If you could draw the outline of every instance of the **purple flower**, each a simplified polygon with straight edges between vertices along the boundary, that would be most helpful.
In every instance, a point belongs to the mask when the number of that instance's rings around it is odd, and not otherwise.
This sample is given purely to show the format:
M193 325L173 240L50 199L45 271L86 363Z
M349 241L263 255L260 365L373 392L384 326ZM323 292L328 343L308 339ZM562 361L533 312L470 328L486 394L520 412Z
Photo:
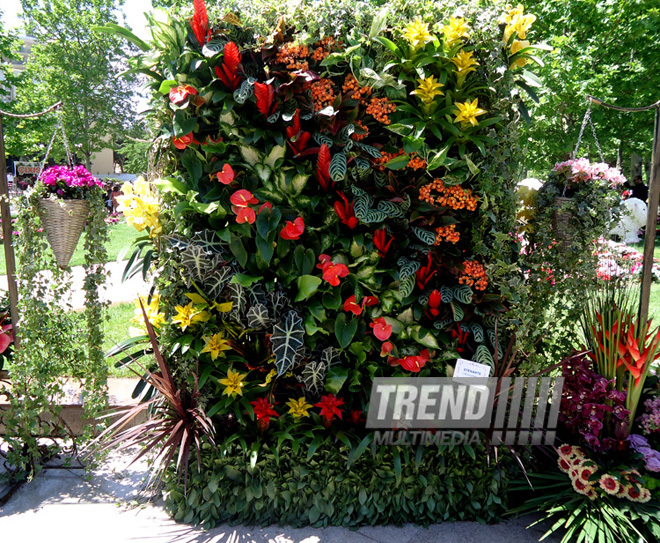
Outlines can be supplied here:
M96 187L102 187L102 182L97 179L83 166L79 165L70 169L66 166L53 166L45 170L39 178L50 192L64 198L81 198L85 189Z
M646 438L638 434L630 434L627 439L627 440L631 446L635 451L639 451L640 448L650 448L648 442Z
M645 466L647 470L655 472L660 472L660 455L657 454L649 457L645 457Z

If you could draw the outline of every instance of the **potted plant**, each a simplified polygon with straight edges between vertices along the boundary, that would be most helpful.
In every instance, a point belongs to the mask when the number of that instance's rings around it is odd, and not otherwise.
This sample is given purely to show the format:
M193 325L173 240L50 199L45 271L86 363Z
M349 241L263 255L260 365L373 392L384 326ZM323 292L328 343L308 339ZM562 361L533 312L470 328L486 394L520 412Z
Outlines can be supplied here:
M90 206L87 197L90 191L102 189L102 183L97 179L82 165L69 167L60 165L50 167L43 171L39 178L36 189L41 197L38 208L41 221L45 228L48 241L55 254L58 266L63 269L67 267L88 218Z

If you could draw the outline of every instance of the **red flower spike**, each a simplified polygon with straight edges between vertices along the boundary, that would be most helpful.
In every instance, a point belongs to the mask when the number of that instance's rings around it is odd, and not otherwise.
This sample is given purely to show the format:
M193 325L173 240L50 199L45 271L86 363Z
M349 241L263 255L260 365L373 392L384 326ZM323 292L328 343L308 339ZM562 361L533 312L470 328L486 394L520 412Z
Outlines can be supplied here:
M299 109L296 109L293 119L293 125L286 128L287 138L291 139L295 138L300 132Z
M244 208L251 204L257 204L258 201L249 190L241 189L232 194L230 198L231 203L235 206L239 208Z
M225 164L220 172L216 173L218 181L225 185L231 184L235 176L234 172L232 168L229 164Z
M339 197L343 200L343 204L340 202L334 202L334 209L340 221L351 229L354 229L358 224L358 220L355 215L354 210L354 204L352 201L349 205L347 198L342 192L338 192Z
M287 240L298 240L305 230L305 225L304 221L302 217L298 217L292 222L287 220L283 229L281 230L280 235L281 238Z
M441 296L440 292L436 289L436 290L432 291L429 297L429 303L428 301L429 309L428 313L433 317L437 317L440 313L439 309L441 302Z
M273 113L277 106L277 103L273 104L275 92L273 85L256 82L254 84L254 92L258 109L267 119Z
M392 325L389 325L384 317L379 318L374 320L370 325L373 330L374 336L381 341L385 341L391 337L392 331Z
M189 21L194 34L200 46L204 46L210 35L210 30L208 26L208 16L204 0L193 0L194 12L192 19Z
M427 264L424 266L419 268L416 273L416 279L417 285L422 291L426 286L430 279L438 272L434 268L432 271L432 256L430 250L427 259Z
M194 137L192 133L190 133L180 137L173 137L172 141L174 145L177 149L182 150L186 149L190 144L194 142Z
M392 236L388 241L385 228L383 228L374 232L373 239L374 244L381 258L385 258L390 246L394 240Z
M338 408L344 404L343 400L337 397L333 394L322 396L321 401L313 405L321 409L320 415L324 418L324 422L328 423L336 416L340 419L342 419L342 411Z
M324 142L320 148L317 161L316 176L319 183L324 191L327 192L333 188L334 188L334 182L330 179L329 168L331 160L331 155L328 147Z
M332 263L328 263L323 269L323 279L327 281L330 285L334 286L338 286L340 283L340 278L343 278L349 275L349 271L347 266L340 263L336 264Z
M229 42L225 45L224 52L222 69L216 65L215 72L217 76L229 90L234 91L240 86L241 79L238 75L238 67L241 61L241 56L235 43L233 42Z

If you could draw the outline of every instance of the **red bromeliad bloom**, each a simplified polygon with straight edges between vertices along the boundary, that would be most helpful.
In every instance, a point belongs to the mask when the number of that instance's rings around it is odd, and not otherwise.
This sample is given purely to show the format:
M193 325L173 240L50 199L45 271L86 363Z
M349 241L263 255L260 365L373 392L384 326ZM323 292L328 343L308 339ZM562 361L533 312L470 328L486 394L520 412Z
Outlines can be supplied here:
M312 135L308 131L301 130L299 118L299 111L297 108L293 118L293 125L286 127L287 136L289 140L288 142L294 153L294 157L296 157L306 149L308 142Z
M171 88L169 92L169 97L170 101L176 105L179 105L186 101L189 96L199 94L196 88L192 86L188 85L180 85Z
M345 301L344 306L344 311L349 311L353 313L357 316L361 314L365 307L376 305L378 301L377 297L371 296L367 296L363 297L361 304L357 304L355 295L352 295Z
M327 395L322 397L319 403L313 404L321 409L320 415L324 418L324 422L328 423L336 416L340 419L342 419L342 413L339 407L344 404L343 400L332 394Z
M456 324L456 330L452 330L450 333L452 340L458 338L458 343L457 352L461 355L464 351L463 346L466 344L469 332L462 330L459 324Z
M304 221L302 217L298 217L292 222L287 220L283 229L281 230L280 235L281 238L287 240L298 240L305 230L305 225Z
M172 141L175 147L180 150L183 150L191 144L193 143L197 143L194 137L192 131L191 133L178 137L173 137Z
M208 25L208 16L204 0L193 0L194 10L194 14L190 21L190 24L194 34L200 46L204 46L211 35L211 31Z
M256 100L258 110L267 118L271 116L275 111L277 109L278 103L274 101L275 92L273 85L265 83L254 82L254 93Z
M227 185L233 182L235 175L233 169L229 164L225 164L222 169L222 170L216 173L217 178L222 184Z
M343 204L338 201L334 203L334 209L341 222L353 230L358 224L358 220L355 215L354 210L354 202L349 203L346 197L342 192L338 192L339 197L343 200Z
M385 228L383 228L374 232L373 241L376 248L381 258L385 258L390 246L394 240L392 236L388 241Z
M256 418L256 420L262 423L260 426L267 427L270 421L270 417L279 417L279 415L274 409L272 404L265 398L259 398L255 401L249 403L254 406L254 411Z
M374 320L370 325L373 330L374 336L381 341L385 341L391 337L392 331L392 325L387 324L387 322L383 316L379 318Z
M407 370L415 373L419 372L430 359L430 355L428 349L424 349L419 355L415 356L408 356L399 359L395 359L394 365L400 365Z
M428 301L429 309L428 314L433 317L437 317L440 313L439 309L441 302L441 294L437 289L432 291L429 297L429 303Z
M438 270L432 269L432 256L430 250L427 259L427 265L419 268L416 273L417 285L421 290L423 290L432 277L437 273Z
M362 410L351 410L350 415L350 422L356 425L366 422L366 418L365 418Z
M222 67L216 66L215 68L215 72L217 76L229 90L234 91L237 89L241 82L241 78L238 74L238 68L241 61L241 56L235 43L233 42L229 42L225 45L223 63Z
M329 168L331 160L331 155L328 146L324 142L320 148L317 161L316 176L319 183L325 192L327 192L334 188L335 183L330 179Z

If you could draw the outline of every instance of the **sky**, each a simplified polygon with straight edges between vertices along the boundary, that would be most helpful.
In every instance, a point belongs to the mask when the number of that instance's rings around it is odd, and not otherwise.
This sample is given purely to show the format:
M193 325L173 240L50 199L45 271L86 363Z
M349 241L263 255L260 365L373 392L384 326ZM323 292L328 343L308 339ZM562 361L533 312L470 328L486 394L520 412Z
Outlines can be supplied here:
M126 21L136 35L144 39L150 38L150 35L146 29L146 19L144 16L144 11L151 11L151 0L127 0L122 8ZM20 26L21 22L19 17L22 12L20 0L2 0L2 5L0 8L3 12L3 23L9 28L16 28ZM120 24L122 23L121 17L118 17Z

